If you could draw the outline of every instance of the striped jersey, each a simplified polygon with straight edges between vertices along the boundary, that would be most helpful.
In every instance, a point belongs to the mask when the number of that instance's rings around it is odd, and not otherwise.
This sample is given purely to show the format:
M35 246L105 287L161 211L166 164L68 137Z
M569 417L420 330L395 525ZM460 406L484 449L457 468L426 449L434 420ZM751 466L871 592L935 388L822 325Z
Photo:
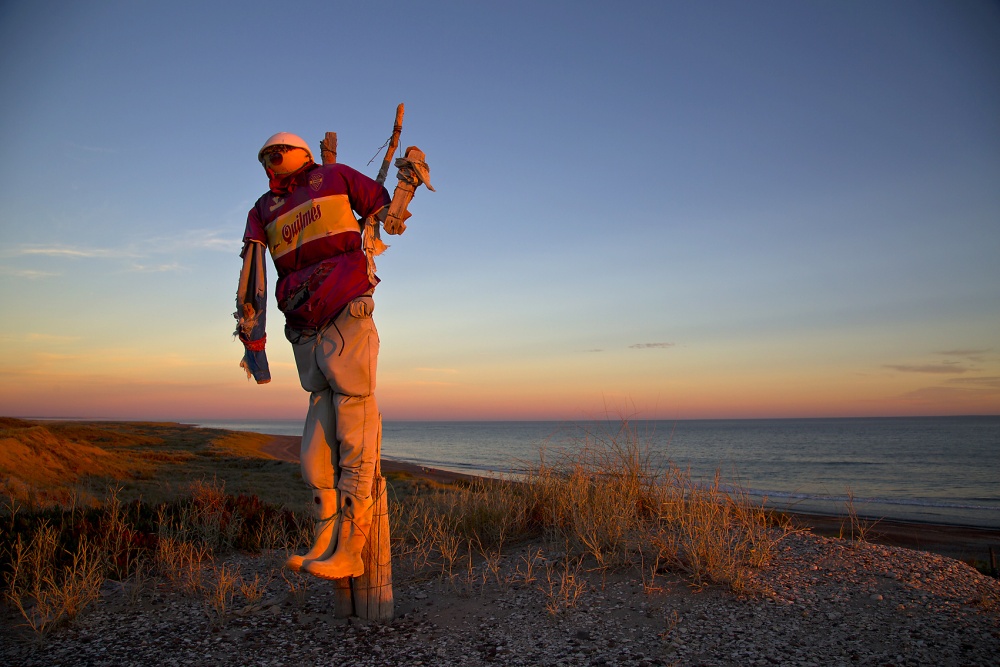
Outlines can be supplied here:
M244 239L244 253L249 241L267 244L277 272L276 298L289 326L294 329L318 328L335 318L350 301L374 287L367 274L367 261L362 246L361 227L355 213L362 219L376 213L391 201L386 189L374 180L345 165L336 163L328 165L315 165L296 175L286 193L266 192L249 212Z

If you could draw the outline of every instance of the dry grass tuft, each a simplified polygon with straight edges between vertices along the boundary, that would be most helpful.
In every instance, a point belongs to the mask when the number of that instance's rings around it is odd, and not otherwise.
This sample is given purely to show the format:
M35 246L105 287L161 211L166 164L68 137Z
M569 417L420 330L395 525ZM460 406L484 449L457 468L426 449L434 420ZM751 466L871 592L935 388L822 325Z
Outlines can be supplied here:
M533 495L533 514L551 540L568 543L574 552L588 555L597 569L640 568L647 589L655 586L656 573L667 567L685 573L695 587L711 583L730 584L741 579L741 569L765 565L782 533L769 527L766 513L738 488L734 490L724 486L718 473L711 483L699 483L672 464L662 468L652 466L648 447L636 429L624 419L615 432L589 434L581 450L551 465L541 465L529 474L528 485Z
M225 623L227 614L231 607L237 588L242 580L238 569L225 564L212 567L212 574L210 582L206 587L204 602L207 616L212 627L222 627Z
M117 488L111 488L98 509L73 505L61 510L26 511L21 504L9 499L5 512L0 513L0 565L6 601L21 615L25 624L40 641L54 628L73 619L98 598L105 581L114 582L128 604L135 605L150 585L162 579L175 585L181 592L201 598L212 626L223 625L238 590L250 605L258 604L273 576L244 581L237 570L227 565L211 565L215 559L236 549L259 550L262 541L269 541L274 548L288 548L287 535L298 536L298 527L307 523L304 518L289 511L265 505L254 497L228 495L221 482L200 480L191 485L188 498L154 506L136 502L127 504L120 501ZM296 582L291 589L304 591L304 583Z
M43 522L29 539L18 536L11 549L11 568L6 577L6 598L23 617L27 626L41 639L61 623L75 618L89 604L98 598L103 581L102 558L98 548L84 536L80 537L74 550L63 549L59 543L59 530Z
M863 518L859 515L853 490L849 486L847 489L847 499L845 503L846 514L845 522L842 522L840 530L840 538L850 540L854 545L866 543L869 539L871 532L879 521L871 521Z
M561 563L545 563L545 582L538 587L546 596L546 610L552 615L556 615L570 608L574 607L587 589L586 579L582 576L583 564L583 556L578 556L571 559L568 555Z
M552 462L541 461L518 480L482 480L426 493L389 508L395 551L415 571L453 580L462 569L470 581L474 558L482 561L487 571L495 565L506 544L540 537L550 544L565 545L566 553L578 566L600 571L634 569L640 573L646 590L655 590L657 576L668 569L683 573L695 587L716 583L744 592L748 578L745 570L766 565L786 530L772 527L767 513L740 488L723 485L719 474L710 483L699 483L672 464L662 468L652 465L649 449L636 429L624 419L616 430L587 434L579 449L564 454ZM564 567L560 580L564 588L575 581ZM552 569L546 568L548 591L556 591ZM525 563L525 579L534 579L534 563Z

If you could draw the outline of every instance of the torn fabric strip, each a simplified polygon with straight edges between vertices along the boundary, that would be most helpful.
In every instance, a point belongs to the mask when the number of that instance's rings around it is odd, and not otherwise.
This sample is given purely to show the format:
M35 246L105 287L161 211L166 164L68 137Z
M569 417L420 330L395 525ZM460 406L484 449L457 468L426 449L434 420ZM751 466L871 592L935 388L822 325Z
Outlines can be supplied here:
M240 365L258 384L268 383L271 379L265 350L266 338L265 332L267 291L264 254L266 246L261 242L247 241L242 254L243 262L237 296L237 310L234 315L238 322L235 333L244 345L245 353Z

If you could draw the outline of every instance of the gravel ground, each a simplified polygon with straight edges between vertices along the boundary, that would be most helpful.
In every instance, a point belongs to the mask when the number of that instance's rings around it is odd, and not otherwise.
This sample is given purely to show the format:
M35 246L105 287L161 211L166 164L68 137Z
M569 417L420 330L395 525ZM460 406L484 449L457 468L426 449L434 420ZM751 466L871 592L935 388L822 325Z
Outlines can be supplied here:
M661 575L645 586L638 576L579 572L562 587L549 585L545 572L563 573L564 558L528 545L503 558L500 576L483 576L483 567L451 578L421 579L397 566L394 590L397 618L387 625L333 617L330 584L310 578L305 591L294 592L282 576L273 576L262 599L251 606L240 594L223 619L209 615L202 595L181 592L176 585L152 585L135 599L116 585L108 585L100 601L69 626L58 629L40 644L16 625L17 617L7 612L0 635L0 663L13 666L90 665L488 665L997 665L1000 654L1000 583L953 559L908 549L846 542L797 532L786 536L770 566L753 572L741 596L715 585L696 590L676 575ZM279 555L253 557L238 554L226 562L239 566L243 579L276 574ZM526 563L533 562L535 581L525 582Z

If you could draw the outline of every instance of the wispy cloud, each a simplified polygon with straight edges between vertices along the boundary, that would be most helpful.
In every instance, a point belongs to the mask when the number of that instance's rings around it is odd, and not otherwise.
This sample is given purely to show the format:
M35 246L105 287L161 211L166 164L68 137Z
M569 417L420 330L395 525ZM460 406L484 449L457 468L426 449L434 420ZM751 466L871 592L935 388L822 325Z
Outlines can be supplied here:
M126 258L139 256L134 251L124 248L93 248L53 245L49 246L33 245L28 245L13 249L14 253L19 255L82 258Z
M983 401L993 402L1000 393L1000 377L994 376L953 378L940 385L924 387L914 390L903 395L904 399L932 404L946 404L958 402Z
M932 405L964 404L974 411L985 405L995 406L996 399L1000 394L1000 376L992 375L985 375L980 377L949 378L942 384L915 389L902 395L905 400Z
M171 237L148 237L140 241L133 241L120 247L92 247L56 244L46 245L40 244L15 246L4 253L9 256L30 257L44 257L69 260L132 260L120 268L127 272L136 273L159 273L185 271L188 267L172 257L189 256L192 251L203 250L228 253L234 255L238 254L240 245L239 240L218 230L193 230ZM56 276L62 274L34 269L0 268L0 273L33 279Z
M589 353L600 353L604 351L603 349L599 348L594 348L592 349L584 350L584 352Z
M70 343L80 340L80 338L75 336L58 335L42 333L29 333L25 335L25 339L29 342L58 343Z
M43 352L41 353L36 353L35 358L43 362L64 362L75 361L81 359L81 355L57 353Z
M975 387L993 389L1000 391L1000 376L984 376L982 377L956 378L948 381L948 384L965 387Z
M43 271L28 269L17 269L9 267L0 267L0 274L33 280L58 276L62 274L57 272Z
M662 349L669 348L675 346L675 343L671 342L655 342L653 343L640 343L629 345L629 349Z
M949 357L956 357L979 363L984 361L984 355L992 350L988 348L986 349L962 349L946 350L935 352L937 355Z
M179 250L189 251L193 249L198 249L237 254L242 246L242 234L234 236L230 230L208 229L193 229L174 236L152 238L144 243L160 252L175 252Z
M898 364L900 365L888 364L884 365L884 368L906 373L943 374L961 374L971 370L953 362L951 363L912 365Z
M131 263L129 271L137 273L147 273L170 272L181 271L186 270L186 268L175 262L167 264L151 265L145 265L137 263Z

